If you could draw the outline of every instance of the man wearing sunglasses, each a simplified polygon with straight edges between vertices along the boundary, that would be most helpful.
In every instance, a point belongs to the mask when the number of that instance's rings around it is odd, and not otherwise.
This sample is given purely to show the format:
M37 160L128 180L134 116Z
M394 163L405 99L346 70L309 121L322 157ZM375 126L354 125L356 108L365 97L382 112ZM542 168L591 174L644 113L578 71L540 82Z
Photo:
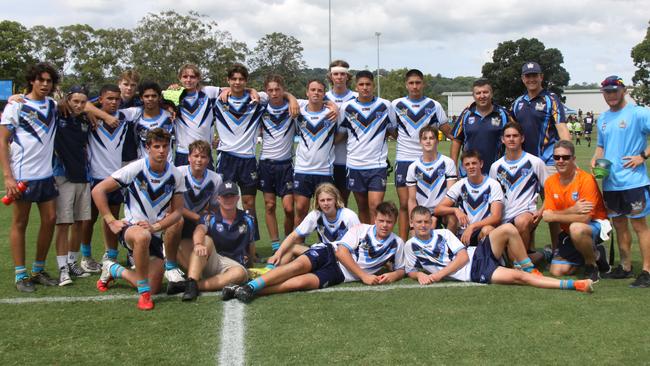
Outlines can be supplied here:
M611 161L610 173L602 182L604 197L609 216L612 220L619 240L621 263L608 277L620 279L634 277L631 262L631 236L628 226L628 218L637 235L644 268L630 287L650 287L650 231L647 224L646 218L650 212L650 180L647 175L645 162L650 154L647 144L647 139L650 132L650 113L649 109L626 103L626 88L621 78L617 76L609 76L601 84L601 90L609 109L602 113L597 123L598 133L597 146L591 164L594 168L597 159L604 158Z
M592 280L595 284L600 278L596 260L604 260L604 254L596 249L596 245L602 241L601 236L606 236L606 222L607 217L602 196L594 177L590 174L578 168L575 161L575 148L572 142L565 140L560 140L555 144L552 157L558 172L547 178L544 187L545 196L544 209L542 216L545 222L559 224L561 229L550 268L551 275L556 276L573 275L579 267L584 267L584 277ZM601 231L601 224L605 226Z

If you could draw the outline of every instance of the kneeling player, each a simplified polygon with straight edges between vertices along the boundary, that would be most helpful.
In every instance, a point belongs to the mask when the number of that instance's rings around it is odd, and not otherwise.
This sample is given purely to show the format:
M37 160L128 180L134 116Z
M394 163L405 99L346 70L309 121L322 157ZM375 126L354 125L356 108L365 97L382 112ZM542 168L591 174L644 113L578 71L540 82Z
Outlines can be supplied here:
M418 205L411 213L411 223L414 228L415 236L406 242L404 251L406 274L424 285L440 281L445 278L466 282L526 285L542 288L574 290L584 292L593 292L591 279L577 281L569 280L560 280L544 276L536 270L528 256L516 228L511 224L504 224L491 231L479 244L476 248L472 247L466 248L448 229L432 230L432 218L428 209ZM506 249L515 259L515 263L521 270L512 269L501 266L498 260ZM417 270L421 267L426 273Z
M162 128L154 128L147 133L146 144L149 158L138 160L120 169L97 185L92 192L97 208L112 232L119 236L119 240L134 256L136 271L126 269L112 260L105 260L102 264L102 272L96 287L103 292L107 290L109 282L114 279L124 278L138 289L140 296L137 307L142 310L151 310L154 306L150 296L151 292L157 293L160 289L163 275L163 244L160 232L181 219L183 205L182 194L185 189L180 171L167 162L170 145L171 135ZM121 188L126 188L127 196L125 207L125 219L117 221L111 212L108 202L108 194Z
M377 214L374 225L360 224L350 229L341 240L332 244L317 244L290 263L274 269L242 286L226 286L222 293L223 299L228 300L235 297L240 301L249 302L258 294L263 295L324 288L345 282L360 281L368 285L390 284L404 277L403 260L403 241L392 232L398 212L394 204L387 202L377 205ZM375 276L389 261L393 262L393 271Z

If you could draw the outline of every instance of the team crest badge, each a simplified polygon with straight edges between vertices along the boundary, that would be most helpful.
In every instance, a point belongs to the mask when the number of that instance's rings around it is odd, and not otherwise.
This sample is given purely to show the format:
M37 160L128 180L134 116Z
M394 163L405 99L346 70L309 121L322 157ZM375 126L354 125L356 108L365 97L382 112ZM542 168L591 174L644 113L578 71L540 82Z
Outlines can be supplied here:
M270 114L267 112L265 112L262 117L263 121L268 122L270 122Z
M543 102L538 102L537 104L536 102L535 109L536 111L540 111L544 110L545 105L544 104Z
M246 229L246 225L245 224L241 224L238 228L239 233L241 234L245 233Z
M416 172L416 179L422 181L420 180L424 180L423 179L424 174L422 172L418 172L417 174Z
M296 190L299 186L299 180L298 182L297 180L293 182L293 186Z
M491 120L491 125L496 127L500 125L500 119L496 117L492 117Z
M433 114L434 110L433 108L426 108L425 110L425 114L428 115L429 115Z
M463 201L467 201L468 197L468 196L467 192L462 192L461 195L461 197Z
M606 128L606 123L603 122L602 126L601 127L601 131L604 132Z
M572 200L577 201L579 197L578 192L572 192Z
M288 181L290 182L286 182L286 189L291 189L293 186L292 182Z
M38 120L38 113L36 111L32 111L28 113L28 119L33 122Z
M223 224L219 223L216 224L216 229L218 232L222 232L224 229L224 228Z
M380 119L384 117L387 113L384 111L377 111L375 114L375 118L378 119Z
M484 193L483 196L483 200L487 202L489 199L489 193Z
M349 183L350 186L354 186L355 182L355 179L354 178L350 178L348 179Z
M408 112L407 108L406 107L402 107L404 108L398 109L398 113L403 116L406 116Z
M251 172L250 175L251 179L256 180L258 176L257 173L258 172Z
M348 113L346 114L348 119L353 122L358 122L358 114L355 112L351 113Z
M644 202L640 201L636 201L631 203L631 213L633 214L637 214L643 211L644 207Z
M626 128L626 124L625 120L621 120L619 123L619 128L624 129Z
M81 123L81 129L83 133L84 133L88 132L88 124L86 123Z
M469 117L467 121L468 121L468 125L469 123L470 125L474 123L476 118L474 117Z
M442 168L439 168L437 172L438 176L443 176L445 175L445 171L444 168L440 167Z
M173 188L174 187L170 184L166 184L168 185L165 185L165 193L167 193L167 194L172 192Z
M359 243L359 247L366 250L370 247L369 246L367 239L362 239Z
M147 189L147 183L145 181L141 181L139 187L140 185L140 191L141 189L143 191Z

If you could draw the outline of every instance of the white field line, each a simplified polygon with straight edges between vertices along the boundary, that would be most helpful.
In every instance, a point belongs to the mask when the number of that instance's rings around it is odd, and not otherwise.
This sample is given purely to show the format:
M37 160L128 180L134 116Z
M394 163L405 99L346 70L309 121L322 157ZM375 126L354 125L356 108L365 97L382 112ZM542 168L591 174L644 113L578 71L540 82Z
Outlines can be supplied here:
M244 338L245 322L244 324L245 305L236 300L227 302L224 305L223 319L221 328L221 332L219 352L217 356L217 365L230 365L235 366L244 365L245 347Z

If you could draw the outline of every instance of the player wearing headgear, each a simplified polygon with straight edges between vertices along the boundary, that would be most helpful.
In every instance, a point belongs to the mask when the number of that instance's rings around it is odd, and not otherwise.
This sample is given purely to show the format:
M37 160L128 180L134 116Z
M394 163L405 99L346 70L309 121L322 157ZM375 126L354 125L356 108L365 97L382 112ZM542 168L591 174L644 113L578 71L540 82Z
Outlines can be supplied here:
M356 88L359 96L343 104L340 110L339 135L336 140L347 139L347 179L348 187L354 194L358 207L360 220L365 223L374 222L375 213L377 205L383 201L387 180L387 160L388 156L387 132L395 129L395 115L392 105L386 99L374 97L374 76L370 71L364 70L356 73Z
M110 281L123 278L136 287L140 296L137 306L142 310L152 310L154 305L150 294L160 292L163 274L163 247L161 232L181 219L183 204L182 194L185 190L182 174L177 168L167 162L170 147L171 135L162 128L154 128L147 133L146 145L148 150L148 157L136 161L118 170L93 188L92 195L99 211L112 233L119 235L119 240L133 255L135 262L135 270L128 270L112 260L105 260L102 264L102 272L96 286L102 292L107 290ZM116 219L109 207L108 194L126 187L125 218L121 220Z
M411 164L419 159L421 149L419 135L419 131L426 126L432 126L436 129L447 125L448 119L440 103L423 95L424 83L424 75L420 70L412 69L405 74L405 82L408 95L393 101L392 105L395 112L397 126L396 130L397 136L396 154L395 185L400 204L399 225L400 237L405 241L408 235L409 205L409 190L406 183L408 169ZM439 136L435 135L436 141Z
M491 231L477 247L466 247L447 229L434 230L430 212L426 207L418 206L411 213L411 221L416 235L406 242L404 251L405 263L405 270L408 276L423 285L439 282L446 278L458 281L492 284L526 285L541 288L571 290L582 292L593 292L592 281L588 279L579 281L557 279L543 276L533 265L527 255L516 228L510 224L505 224ZM507 268L500 265L499 260L506 250L514 258L516 269Z
M497 226L501 223L504 197L501 187L497 181L487 176L483 175L481 171L483 162L478 152L474 150L464 152L461 156L461 162L467 173L467 177L461 179L448 190L446 196L434 210L434 215L455 215L458 221L462 235L460 239L464 245L476 246Z
M24 96L24 103L11 102L5 108L0 121L0 161L4 174L5 195L14 200L11 225L9 231L9 242L15 268L15 285L19 292L35 292L35 283L47 286L57 285L58 281L50 277L44 270L45 262L52 239L55 223L57 189L53 178L52 163L56 126L57 105L49 96L59 82L59 74L49 63L39 63L29 67L26 77L29 92ZM32 203L37 203L41 219L38 237L36 244L36 253L30 277L25 266L25 236ZM27 190L21 192L18 186L19 181L27 184Z

